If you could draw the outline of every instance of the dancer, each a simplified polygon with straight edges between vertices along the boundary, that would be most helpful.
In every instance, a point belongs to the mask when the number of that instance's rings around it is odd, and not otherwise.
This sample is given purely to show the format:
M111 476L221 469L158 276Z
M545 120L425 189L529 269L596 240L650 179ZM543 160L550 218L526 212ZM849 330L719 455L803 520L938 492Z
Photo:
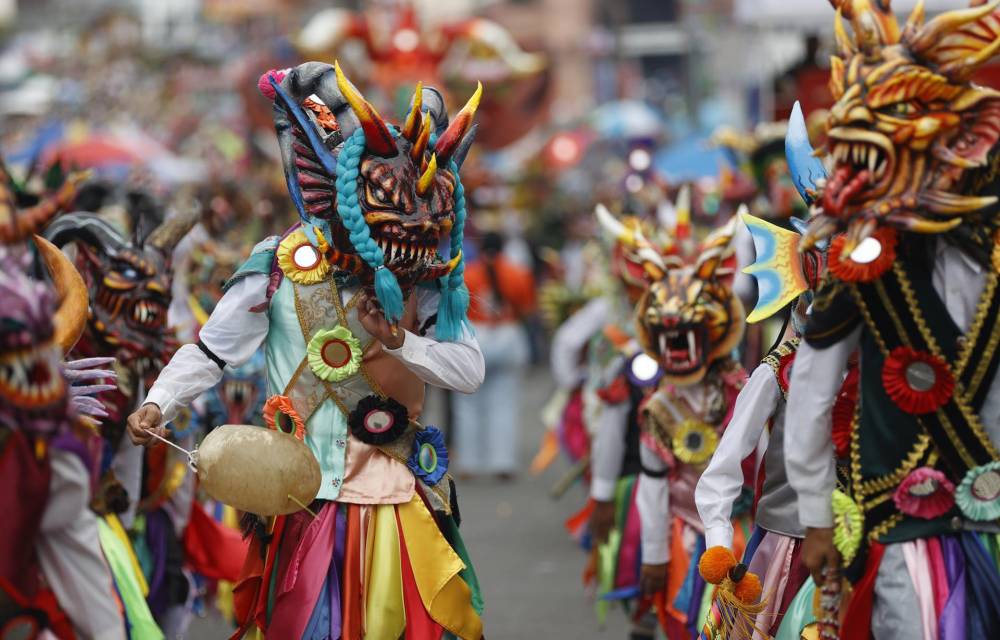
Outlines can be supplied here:
M793 373L787 409L801 424L786 434L785 449L789 481L798 494L800 520L807 529L801 557L818 584L836 584L844 576L855 585L839 636L846 638L987 638L1000 636L1000 579L996 520L1000 515L1000 392L998 334L1000 247L995 148L1000 135L1000 93L971 83L970 76L993 56L1000 41L1000 2L974 2L970 9L946 12L926 22L920 2L901 30L887 2L835 1L837 46L829 82L834 94L825 151L834 161L831 179L816 185L818 212L802 241L805 248L839 230L828 251L828 273L817 293ZM860 350L860 401L850 442L850 473L843 490L837 490L829 419L850 353ZM840 17L850 20L854 37L850 39Z
M273 102L288 188L302 220L282 237L263 240L236 274L194 344L183 346L160 374L143 407L129 418L130 435L136 443L147 443L185 405L220 380L224 365L241 365L264 342L269 396L263 412L268 425L303 437L323 471L317 500L298 513L250 523L254 537L235 596L240 635L255 627L273 638L344 637L395 640L403 635L439 639L446 631L465 640L480 639L482 602L475 575L458 531L456 495L441 431L418 423L426 383L470 394L483 382L483 355L465 324L468 295L463 282L462 237L466 215L464 191L457 174L474 135L473 119L481 87L450 123L439 93L418 86L402 128L389 126L336 66L313 62L263 75L258 86ZM446 235L450 240L450 260L441 259L435 250Z
M722 427L730 420L735 400L745 380L745 372L731 355L744 333L743 306L731 289L732 269L724 264L735 229L735 217L707 237L691 263L667 269L656 278L637 306L638 338L645 352L656 359L659 369L655 391L641 405L643 428L640 453L641 468L636 497L641 525L642 552L641 585L644 596L652 597L663 629L670 638L696 637L707 612L712 594L691 564L698 563L705 548L704 531L694 503L695 482L714 453Z
M105 359L61 362L84 330L88 303L85 285L68 258L38 235L33 241L53 284L30 277L32 256L26 240L72 200L76 179L69 180L57 195L27 210L17 211L5 169L0 165L0 348L0 501L5 511L5 525L0 531L0 627L10 637L30 637L47 632L60 639L78 637L113 640L126 638L125 622L117 606L111 575L98 543L100 522L89 507L100 448L95 427L105 408L91 395L110 388L96 381L113 377L113 373L99 368L110 363Z

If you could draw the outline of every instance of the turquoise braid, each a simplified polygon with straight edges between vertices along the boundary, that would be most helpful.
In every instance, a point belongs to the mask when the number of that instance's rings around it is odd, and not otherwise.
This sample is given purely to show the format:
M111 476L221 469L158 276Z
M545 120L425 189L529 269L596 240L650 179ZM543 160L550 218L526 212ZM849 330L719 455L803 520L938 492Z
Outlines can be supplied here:
M403 296L396 277L384 263L385 258L382 250L371 237L371 233L362 213L358 196L358 181L360 160L365 147L364 131L359 126L343 145L337 161L336 181L337 201L337 212L343 224L349 233L349 239L356 252L375 273L375 293L386 319L392 323L398 323L404 312Z
M437 340L454 341L461 337L464 327L468 324L467 313L470 296L464 280L464 256L449 275L442 277L439 281L441 288L441 298L435 330ZM464 189L460 179L457 166L454 161L450 161L448 167L455 178L454 203L455 219L450 236L450 258L453 259L462 253L465 221L467 216Z

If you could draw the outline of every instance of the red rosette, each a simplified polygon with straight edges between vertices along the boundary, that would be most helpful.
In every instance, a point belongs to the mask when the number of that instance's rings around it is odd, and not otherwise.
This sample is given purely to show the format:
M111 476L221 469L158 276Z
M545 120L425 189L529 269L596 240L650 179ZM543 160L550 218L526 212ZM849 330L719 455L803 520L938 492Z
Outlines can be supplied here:
M954 379L946 362L934 355L907 347L897 347L890 352L883 365L882 374L883 385L886 392L896 405L905 412L916 415L934 412L950 400L954 389Z
M835 447L836 457L845 458L849 453L853 421L855 410L858 400L859 373L856 364L850 367L832 410L832 439Z
M846 239L846 235L838 235L831 241L828 254L827 269L837 278L846 282L871 282L882 276L891 266L895 260L896 254L897 235L894 229L887 227L882 227L875 230L866 242L876 241L880 248L878 254L868 262L860 262L852 259L851 255L842 255Z

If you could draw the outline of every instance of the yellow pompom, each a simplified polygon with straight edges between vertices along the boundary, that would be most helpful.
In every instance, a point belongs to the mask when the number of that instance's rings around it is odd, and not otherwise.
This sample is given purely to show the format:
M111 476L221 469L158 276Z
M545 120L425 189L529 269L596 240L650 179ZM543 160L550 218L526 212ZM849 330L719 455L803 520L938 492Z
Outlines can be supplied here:
M734 590L734 594L738 600L747 605L753 604L757 602L761 596L762 592L762 586L759 577L755 574L747 572L739 583L737 583Z
M699 571L702 577L710 584L719 584L727 577L729 572L737 563L736 559L730 549L722 546L715 546L708 549L703 553L699 562Z

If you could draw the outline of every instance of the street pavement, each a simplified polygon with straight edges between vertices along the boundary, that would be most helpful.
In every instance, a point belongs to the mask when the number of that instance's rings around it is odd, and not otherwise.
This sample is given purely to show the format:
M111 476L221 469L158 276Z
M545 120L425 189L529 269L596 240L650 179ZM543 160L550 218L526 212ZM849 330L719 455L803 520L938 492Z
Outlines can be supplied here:
M562 528L564 520L582 506L586 494L581 486L574 487L559 501L550 498L550 489L568 470L569 465L561 458L539 477L533 477L524 471L512 481L504 483L490 478L463 480L458 487L462 518L462 534L477 571L485 600L484 624L486 640L585 640L590 638L615 640L627 638L625 616L617 611L611 611L604 631L598 628L591 601L584 591L580 580L586 557ZM526 470L544 431L539 418L540 409L552 394L552 384L546 369L531 370L525 378L525 391L521 424L521 468ZM195 620L188 635L192 640L214 640L228 637L230 630L216 620ZM430 402L429 412L441 409Z

